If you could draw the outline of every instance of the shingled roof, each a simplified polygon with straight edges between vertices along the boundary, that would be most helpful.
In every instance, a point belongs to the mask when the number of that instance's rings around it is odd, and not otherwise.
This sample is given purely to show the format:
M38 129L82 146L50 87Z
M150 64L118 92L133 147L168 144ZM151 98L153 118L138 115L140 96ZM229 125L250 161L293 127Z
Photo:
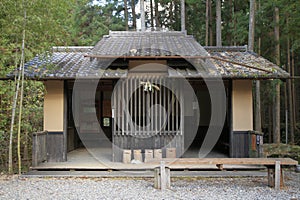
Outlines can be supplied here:
M162 59L167 60L170 67L169 76L174 77L181 76L193 78L202 77L213 77L220 76L224 78L288 78L289 74L276 65L260 56L248 51L246 47L202 47L193 37L180 32L135 32L117 31L105 36L97 43L95 47L54 47L52 53L37 56L25 64L25 73L28 78L35 79L64 79L87 78L118 78L127 75L128 69L126 61L134 59ZM185 58L192 67L188 67L182 62L176 62Z

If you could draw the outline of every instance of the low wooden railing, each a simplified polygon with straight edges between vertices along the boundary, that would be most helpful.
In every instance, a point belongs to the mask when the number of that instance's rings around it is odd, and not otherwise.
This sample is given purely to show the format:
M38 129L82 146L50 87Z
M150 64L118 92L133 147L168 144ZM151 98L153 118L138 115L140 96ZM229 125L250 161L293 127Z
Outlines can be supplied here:
M33 133L33 137L32 152L32 166L36 166L43 162L47 160L47 136L48 132L46 131L42 131L44 132L39 132Z

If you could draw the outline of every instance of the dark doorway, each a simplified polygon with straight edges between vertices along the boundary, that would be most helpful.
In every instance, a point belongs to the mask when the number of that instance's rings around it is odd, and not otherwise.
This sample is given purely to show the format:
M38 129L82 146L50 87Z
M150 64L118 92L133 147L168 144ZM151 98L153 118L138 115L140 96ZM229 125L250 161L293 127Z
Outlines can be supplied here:
M188 135L189 131L185 131L186 135L185 136L185 148L186 150L183 157L197 157L200 149L207 134L208 129L210 125L211 113L211 103L210 94L206 84L204 80L190 80L190 84L191 84L197 97L200 116L199 122L197 122L192 118L184 120L193 123L198 123L198 129L196 135ZM230 124L228 119L230 119L228 110L227 111L225 122L220 136L217 142L210 153L206 157L229 157L229 150L230 128ZM224 80L224 84L226 92L226 104L228 109L228 82ZM189 125L190 124L186 124L185 129L188 129Z
M103 81L99 81L98 86L96 90L93 104L90 103L90 101L85 100L85 89L89 87L83 87L83 90L76 91L78 96L74 99L77 99L76 107L72 107L73 103L73 92L74 81L67 81L67 119L68 123L67 134L67 151L69 152L79 148L84 148L84 142L81 140L88 141L98 141L92 146L96 147L100 147L104 146L107 147L107 144L101 143L101 140L108 142L111 147L112 135L112 130L111 132L112 125L111 102L111 96L113 88L113 80L105 80ZM82 84L89 84L87 79L87 82ZM73 115L73 111L78 114ZM77 120L77 123L74 122Z

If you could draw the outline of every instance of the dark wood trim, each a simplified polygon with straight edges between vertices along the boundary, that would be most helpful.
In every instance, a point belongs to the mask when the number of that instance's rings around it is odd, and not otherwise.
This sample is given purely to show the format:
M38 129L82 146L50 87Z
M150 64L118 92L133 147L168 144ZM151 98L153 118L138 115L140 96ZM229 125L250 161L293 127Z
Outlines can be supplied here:
M232 106L233 108L232 101L232 80L227 81L229 82L228 87L228 108L229 118L228 116L229 124L229 144L230 142L229 151L229 156L232 157L233 157L233 111Z
M52 131L48 132L48 135L59 135L64 134L63 131Z
M64 122L63 123L63 141L64 139L63 146L63 160L66 161L67 161L67 138L68 116L68 87L67 80L64 80L64 102L63 118Z

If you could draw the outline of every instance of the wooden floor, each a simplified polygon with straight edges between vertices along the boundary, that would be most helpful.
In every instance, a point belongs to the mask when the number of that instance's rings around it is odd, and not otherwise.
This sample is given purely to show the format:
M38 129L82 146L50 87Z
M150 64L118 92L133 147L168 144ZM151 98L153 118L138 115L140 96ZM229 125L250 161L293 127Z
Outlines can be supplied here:
M30 169L35 170L140 170L153 169L159 165L156 163L150 163L130 164L126 164L114 162L111 161L112 149L110 148L96 148L88 150L84 148L80 148L68 153L67 162L46 162L39 165ZM200 166L186 165L182 165L170 166L170 168L187 170L190 169L201 169L205 170L207 169L214 170L218 170L215 164L205 164ZM230 169L228 170L239 169L254 169L261 168L261 166L245 166L237 165L239 166L229 165L224 165L224 169ZM208 155L209 158L223 158L228 157L221 153L213 152ZM185 153L185 157L197 157L198 151L190 151Z

